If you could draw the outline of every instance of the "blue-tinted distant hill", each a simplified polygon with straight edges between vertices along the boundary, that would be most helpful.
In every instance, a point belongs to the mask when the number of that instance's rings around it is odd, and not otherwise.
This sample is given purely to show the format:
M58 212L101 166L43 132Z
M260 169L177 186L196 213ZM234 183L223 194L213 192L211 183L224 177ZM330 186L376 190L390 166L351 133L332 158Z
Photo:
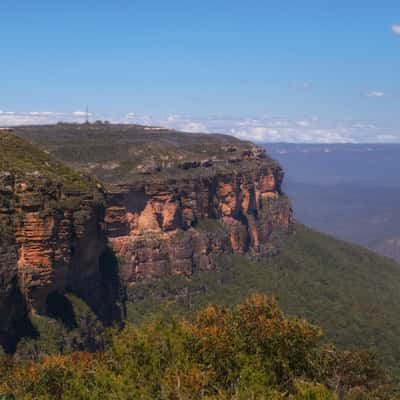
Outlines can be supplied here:
M320 184L364 183L382 186L386 185L395 186L400 186L400 144L283 144L270 143L265 145L269 153L281 162L285 168L287 181L292 181L305 183Z
M337 145L303 144L267 144L268 152L282 164L286 172L285 189L289 194L293 202L297 218L303 222L319 230L332 234L338 238L362 244L380 253L400 260L400 144L369 144L365 145L341 144Z

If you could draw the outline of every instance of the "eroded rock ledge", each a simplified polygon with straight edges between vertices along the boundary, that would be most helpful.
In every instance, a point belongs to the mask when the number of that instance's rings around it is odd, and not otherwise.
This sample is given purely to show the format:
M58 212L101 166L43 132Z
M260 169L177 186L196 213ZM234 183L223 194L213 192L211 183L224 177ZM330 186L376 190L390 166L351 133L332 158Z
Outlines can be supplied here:
M247 253L253 256L263 256L275 253L279 245L278 234L288 234L292 228L292 211L288 200L281 190L283 173L280 167L266 159L263 152L259 152L251 158L239 160L238 168L232 168L228 171L202 176L201 165L197 177L178 179L168 179L164 181L138 183L131 185L114 186L108 197L105 221L106 233L120 261L120 269L123 280L129 284L141 280L164 276L170 274L181 274L189 276L197 269L210 271L214 268L216 255L223 253Z
M1 192L8 191L9 207L3 207L0 211L3 221L7 220L11 246L4 255L12 265L15 255L19 287L27 301L29 307L39 312L45 312L47 296L52 292L70 290L78 293L89 302L97 306L95 299L99 296L99 289L101 285L101 257L106 249L106 239L103 228L104 207L99 200L103 195L99 192L95 195L89 192L65 192L62 185L55 185L40 176L28 181L22 181L8 173L5 181L0 179Z

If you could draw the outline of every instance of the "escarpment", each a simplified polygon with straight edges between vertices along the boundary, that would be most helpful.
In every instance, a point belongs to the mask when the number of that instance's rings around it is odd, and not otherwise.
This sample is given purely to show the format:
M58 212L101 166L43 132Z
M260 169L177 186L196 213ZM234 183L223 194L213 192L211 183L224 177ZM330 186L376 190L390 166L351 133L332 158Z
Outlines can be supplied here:
M292 216L289 202L281 191L282 172L279 167L268 162L259 156L253 155L254 159L243 161L239 168L203 176L200 167L198 176L188 178L117 186L108 195L108 204L105 217L105 228L111 244L121 263L121 276L128 284L138 280L160 277L170 274L181 274L189 276L197 269L210 270L214 268L216 256L223 253L247 253L252 256L263 256L273 254L277 251L279 244L279 234L288 234L292 227Z
M181 274L189 276L197 270L213 270L217 255L224 253L239 253L259 257L276 253L282 236L292 230L292 211L288 200L281 190L283 173L279 165L254 144L223 135L192 134L135 125L61 124L55 127L22 127L16 129L16 133L38 144L73 166L95 176L107 186L107 204L104 223L107 237L119 261L120 276L125 283L132 284L139 280L157 278L172 274Z
M6 345L18 321L23 320L29 310L42 314L47 314L48 299L50 295L72 292L83 298L98 314L101 319L106 322L118 317L118 310L115 304L118 288L110 286L110 280L106 281L103 276L109 266L102 265L103 255L107 250L106 239L103 228L104 208L104 194L100 186L90 179L82 176L19 138L6 133L1 133L0 138L1 153L0 158L1 169L0 180L0 316L0 343ZM102 301L105 295L109 298L107 302Z
M236 253L257 257L276 254L283 236L292 231L292 213L289 201L281 190L283 175L281 168L264 151L250 143L222 135L185 134L173 131L153 131L137 126L110 126L61 124L56 126L15 128L14 132L0 132L0 344L7 346L12 335L17 336L19 320L29 312L46 314L53 294L62 295L71 292L82 298L105 323L123 318L124 286L134 285L138 281L154 279L176 274L189 277L197 271L214 270L218 255ZM23 136L41 147L31 144L17 136ZM57 161L49 152L70 165Z

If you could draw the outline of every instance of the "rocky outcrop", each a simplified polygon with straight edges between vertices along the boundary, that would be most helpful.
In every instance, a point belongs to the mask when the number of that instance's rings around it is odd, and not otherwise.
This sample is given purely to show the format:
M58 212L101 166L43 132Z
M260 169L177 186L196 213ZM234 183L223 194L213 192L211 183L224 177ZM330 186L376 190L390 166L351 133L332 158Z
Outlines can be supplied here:
M70 168L25 141L5 131L0 136L0 306L0 344L5 344L18 329L18 320L29 311L47 314L49 298L71 291L86 301L105 323L122 319L124 287L142 280L149 280L177 274L189 277L197 270L207 271L215 269L218 255L226 253L247 254L253 258L275 254L279 249L281 236L290 233L292 228L292 212L289 202L281 190L283 175L282 169L259 148L250 143L219 135L193 135L176 132L145 133L135 128L115 132L109 128L92 143L92 134L87 139L94 147L99 139L101 147L86 150L79 167L86 171L90 169L97 178L106 177L106 187ZM75 164L75 152L66 147L71 140L81 143L81 126L70 128L66 126L64 135L50 137L56 139L69 138L66 144L57 144L57 154L73 158L65 161ZM108 158L109 134L115 135L116 148L111 150L125 159ZM163 143L162 152L152 151L148 137ZM36 128L26 131L36 135ZM130 146L125 153L125 142ZM93 160L97 167L91 170Z
M31 183L20 182L15 185L15 195L18 200L18 205L16 211L20 216L15 225L16 240L18 252L18 271L22 290L28 300L30 306L38 311L42 311L46 305L46 299L50 292L62 290L68 288L81 291L82 281L98 280L100 255L105 250L105 238L101 229L102 211L91 196L82 193L65 196L60 186L46 192L46 186L39 180Z
M207 175L199 164L190 168L198 168L198 173L187 178L171 179L155 181L143 179L143 182L130 185L113 186L113 192L108 193L108 204L105 217L105 226L107 235L120 261L121 276L126 283L132 284L139 280L155 278L171 274L181 274L189 276L196 270L210 270L214 268L216 256L222 253L246 253L256 257L272 254L278 250L280 233L288 234L292 227L292 212L289 202L281 190L283 175L281 168L265 157L264 153L257 148L257 152L247 152L241 155L237 166Z
M110 270L113 266L105 255L107 251L107 240L103 229L104 209L104 194L100 186L89 178L81 177L59 163L47 157L38 158L25 143L11 136L0 136L0 148L3 152L0 159L0 344L9 350L19 334L23 335L24 325L28 312L46 314L49 296L53 294L75 293L87 302L105 323L122 317L117 302L119 294L118 280L114 280ZM54 162L54 168L59 168L64 175L58 172L52 176L44 170L32 169L43 165L51 167ZM107 296L107 302L102 301ZM27 159L26 165L23 158Z

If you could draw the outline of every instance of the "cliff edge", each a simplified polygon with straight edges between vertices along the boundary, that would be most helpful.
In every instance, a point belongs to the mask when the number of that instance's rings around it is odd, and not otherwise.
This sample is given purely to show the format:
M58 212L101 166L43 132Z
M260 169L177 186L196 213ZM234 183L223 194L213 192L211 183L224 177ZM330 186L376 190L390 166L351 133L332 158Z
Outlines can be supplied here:
M290 203L281 189L283 170L264 151L253 144L223 135L192 134L137 126L120 126L96 124L59 124L51 126L22 127L0 133L0 343L10 350L26 328L21 322L31 313L50 315L54 297L72 293L84 300L104 323L122 320L124 315L124 288L145 281L172 275L181 275L189 278L197 271L215 270L217 257L223 254L244 254L257 258L277 254L283 237L291 232L293 224Z
M215 256L224 253L239 253L259 257L277 253L281 235L290 233L292 226L292 211L288 200L281 189L283 174L281 167L260 148L251 143L225 135L184 133L171 130L134 125L74 124L59 124L55 126L39 126L17 128L15 133L38 144L72 166L96 177L105 184L107 193L105 217L105 232L120 263L120 275L125 283L132 284L139 280L161 277L170 274L181 274L189 276L196 270L212 270L215 266Z

